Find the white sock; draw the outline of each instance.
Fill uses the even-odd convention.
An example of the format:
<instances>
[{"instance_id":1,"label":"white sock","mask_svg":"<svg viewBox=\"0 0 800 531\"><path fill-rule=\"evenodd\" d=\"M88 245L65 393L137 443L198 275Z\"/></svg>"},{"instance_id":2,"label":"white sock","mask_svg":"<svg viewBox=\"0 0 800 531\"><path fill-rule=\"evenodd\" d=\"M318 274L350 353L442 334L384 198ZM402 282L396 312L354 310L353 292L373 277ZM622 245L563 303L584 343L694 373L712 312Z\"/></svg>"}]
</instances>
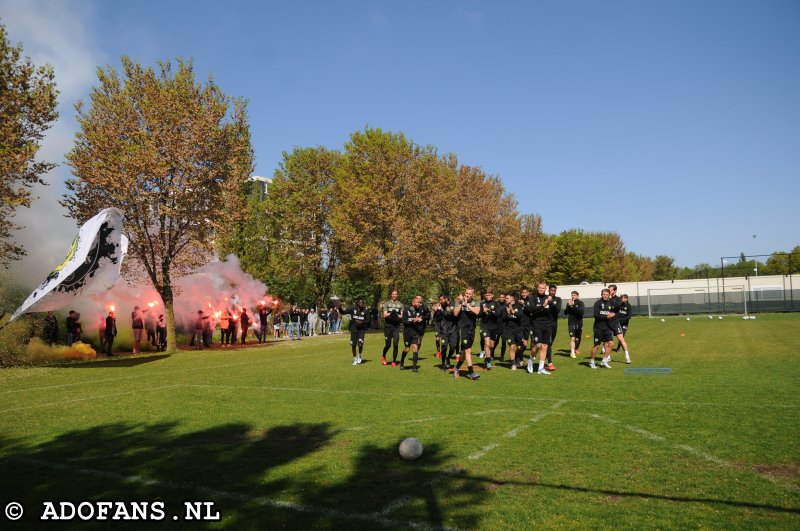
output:
<instances>
[{"instance_id":1,"label":"white sock","mask_svg":"<svg viewBox=\"0 0 800 531\"><path fill-rule=\"evenodd\" d=\"M575 349L571 349L571 354L575 354Z\"/></svg>"},{"instance_id":2,"label":"white sock","mask_svg":"<svg viewBox=\"0 0 800 531\"><path fill-rule=\"evenodd\" d=\"M544 367L545 361L541 360L539 362L539 370L542 370Z\"/></svg>"},{"instance_id":3,"label":"white sock","mask_svg":"<svg viewBox=\"0 0 800 531\"><path fill-rule=\"evenodd\" d=\"M628 357L629 357L629 353L628 350L625 350L625 356Z\"/></svg>"}]
</instances>

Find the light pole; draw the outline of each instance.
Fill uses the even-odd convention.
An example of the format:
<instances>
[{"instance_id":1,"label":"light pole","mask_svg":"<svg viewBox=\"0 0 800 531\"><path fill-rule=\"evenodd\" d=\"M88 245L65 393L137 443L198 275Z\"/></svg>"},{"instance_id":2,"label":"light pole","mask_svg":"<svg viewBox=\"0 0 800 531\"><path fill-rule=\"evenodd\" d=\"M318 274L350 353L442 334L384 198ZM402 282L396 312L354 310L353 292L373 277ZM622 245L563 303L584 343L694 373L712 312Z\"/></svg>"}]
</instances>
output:
<instances>
[{"instance_id":1,"label":"light pole","mask_svg":"<svg viewBox=\"0 0 800 531\"><path fill-rule=\"evenodd\" d=\"M754 267L755 275L757 278L758 274L758 264L756 254L756 234L753 234L752 236L754 244Z\"/></svg>"}]
</instances>

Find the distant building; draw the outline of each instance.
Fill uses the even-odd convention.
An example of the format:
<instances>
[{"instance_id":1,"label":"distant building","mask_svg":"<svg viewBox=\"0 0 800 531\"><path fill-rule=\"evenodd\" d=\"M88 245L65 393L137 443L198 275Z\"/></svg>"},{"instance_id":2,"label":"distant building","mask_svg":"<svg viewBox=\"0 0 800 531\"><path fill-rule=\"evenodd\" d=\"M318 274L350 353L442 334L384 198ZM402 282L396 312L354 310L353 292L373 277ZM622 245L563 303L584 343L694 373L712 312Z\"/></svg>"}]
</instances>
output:
<instances>
[{"instance_id":1,"label":"distant building","mask_svg":"<svg viewBox=\"0 0 800 531\"><path fill-rule=\"evenodd\" d=\"M264 199L273 180L272 178L261 176L255 176L249 176L249 180L254 181L257 185L256 190L260 201Z\"/></svg>"}]
</instances>

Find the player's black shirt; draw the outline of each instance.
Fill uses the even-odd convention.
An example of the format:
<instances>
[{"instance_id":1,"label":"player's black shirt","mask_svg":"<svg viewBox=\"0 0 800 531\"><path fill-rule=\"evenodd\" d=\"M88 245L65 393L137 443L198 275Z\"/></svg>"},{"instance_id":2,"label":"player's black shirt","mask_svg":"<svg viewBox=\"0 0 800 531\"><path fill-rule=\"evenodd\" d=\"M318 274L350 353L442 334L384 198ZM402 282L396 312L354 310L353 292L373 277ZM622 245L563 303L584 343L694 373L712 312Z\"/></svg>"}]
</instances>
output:
<instances>
[{"instance_id":1,"label":"player's black shirt","mask_svg":"<svg viewBox=\"0 0 800 531\"><path fill-rule=\"evenodd\" d=\"M501 305L496 301L485 301L485 300L480 303L481 309L480 313L481 323L481 328L485 330L496 330L500 328Z\"/></svg>"},{"instance_id":2,"label":"player's black shirt","mask_svg":"<svg viewBox=\"0 0 800 531\"><path fill-rule=\"evenodd\" d=\"M459 302L455 303L461 305L461 309L458 318L458 327L462 330L472 330L474 331L478 315L472 312L469 308L474 308L478 305L473 301L466 304Z\"/></svg>"},{"instance_id":3,"label":"player's black shirt","mask_svg":"<svg viewBox=\"0 0 800 531\"><path fill-rule=\"evenodd\" d=\"M608 315L612 310L612 305L611 301L605 301L599 298L595 303L593 308L594 324L595 327L602 325L604 326L609 324L609 320Z\"/></svg>"},{"instance_id":4,"label":"player's black shirt","mask_svg":"<svg viewBox=\"0 0 800 531\"><path fill-rule=\"evenodd\" d=\"M258 312L260 323L262 326L266 326L267 322L267 318L269 314L273 311L264 307L259 307Z\"/></svg>"},{"instance_id":5,"label":"player's black shirt","mask_svg":"<svg viewBox=\"0 0 800 531\"><path fill-rule=\"evenodd\" d=\"M545 306L548 296L547 294L543 295L537 293L531 296L533 307L530 314L533 323L542 326L549 326L552 322L551 317L550 308Z\"/></svg>"},{"instance_id":6,"label":"player's black shirt","mask_svg":"<svg viewBox=\"0 0 800 531\"><path fill-rule=\"evenodd\" d=\"M633 314L631 304L622 302L617 310L619 318L621 324L626 325L628 324L630 319Z\"/></svg>"},{"instance_id":7,"label":"player's black shirt","mask_svg":"<svg viewBox=\"0 0 800 531\"><path fill-rule=\"evenodd\" d=\"M582 326L583 318L585 307L584 303L579 298L571 305L567 304L565 307L564 312L567 317L569 326Z\"/></svg>"},{"instance_id":8,"label":"player's black shirt","mask_svg":"<svg viewBox=\"0 0 800 531\"><path fill-rule=\"evenodd\" d=\"M559 314L561 310L562 300L560 297L554 296L550 303L550 317L553 324L557 324Z\"/></svg>"},{"instance_id":9,"label":"player's black shirt","mask_svg":"<svg viewBox=\"0 0 800 531\"><path fill-rule=\"evenodd\" d=\"M523 297L515 304L519 304L523 309L523 313L521 317L520 322L521 326L526 327L530 327L531 321L532 321L531 314L534 308L535 304L533 301L533 297L529 295L528 297Z\"/></svg>"},{"instance_id":10,"label":"player's black shirt","mask_svg":"<svg viewBox=\"0 0 800 531\"><path fill-rule=\"evenodd\" d=\"M449 304L442 306L442 310L440 310L441 316L441 330L443 334L448 334L456 332L458 327L457 324L458 320L458 316L455 316L453 311L454 307Z\"/></svg>"},{"instance_id":11,"label":"player's black shirt","mask_svg":"<svg viewBox=\"0 0 800 531\"><path fill-rule=\"evenodd\" d=\"M611 311L617 315L610 319L610 324L616 329L616 325L620 323L619 309L622 304L621 297L615 295L612 297L610 297L609 301L611 305Z\"/></svg>"},{"instance_id":12,"label":"player's black shirt","mask_svg":"<svg viewBox=\"0 0 800 531\"><path fill-rule=\"evenodd\" d=\"M383 311L389 313L388 317L385 318L385 325L398 326L401 324L403 316L404 306L400 301L394 302L390 300L383 304Z\"/></svg>"},{"instance_id":13,"label":"player's black shirt","mask_svg":"<svg viewBox=\"0 0 800 531\"><path fill-rule=\"evenodd\" d=\"M414 306L408 306L403 312L403 324L406 329L412 329L421 335L424 334L427 320L428 312L424 305L417 308L412 307ZM422 322L413 322L416 317L422 317Z\"/></svg>"},{"instance_id":14,"label":"player's black shirt","mask_svg":"<svg viewBox=\"0 0 800 531\"><path fill-rule=\"evenodd\" d=\"M506 331L514 332L522 329L522 322L524 310L521 304L515 302L511 307L505 306L505 307L502 317L503 325Z\"/></svg>"},{"instance_id":15,"label":"player's black shirt","mask_svg":"<svg viewBox=\"0 0 800 531\"><path fill-rule=\"evenodd\" d=\"M365 307L361 309L354 305L353 307L342 310L342 315L350 315L349 330L352 331L368 330L371 322L371 313L369 309Z\"/></svg>"}]
</instances>

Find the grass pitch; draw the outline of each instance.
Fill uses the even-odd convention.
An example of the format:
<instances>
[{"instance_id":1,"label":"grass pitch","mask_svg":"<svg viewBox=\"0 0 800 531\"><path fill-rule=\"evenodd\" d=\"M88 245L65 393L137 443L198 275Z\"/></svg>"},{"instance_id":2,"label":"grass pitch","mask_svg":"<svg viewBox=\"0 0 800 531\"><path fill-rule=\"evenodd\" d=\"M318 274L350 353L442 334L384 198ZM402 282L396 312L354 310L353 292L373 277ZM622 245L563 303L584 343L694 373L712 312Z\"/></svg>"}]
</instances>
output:
<instances>
[{"instance_id":1,"label":"grass pitch","mask_svg":"<svg viewBox=\"0 0 800 531\"><path fill-rule=\"evenodd\" d=\"M52 522L40 522L44 501L164 501L164 520L127 524L135 528L185 527L183 501L214 501L222 520L204 525L213 528L440 528L528 529L537 527L660 528L800 528L800 462L797 349L800 315L765 315L752 322L739 319L634 319L629 334L634 365L626 366L618 353L610 369L588 369L589 339L577 361L568 358L566 325L559 327L555 373L549 377L498 367L482 372L480 381L457 380L435 368L433 332L425 334L420 374L380 365L381 333L367 335L364 365L352 366L347 333L236 351L214 350L105 359L37 368L15 368L0 370L0 506L16 500L26 509L21 521L11 522L0 512L4 528L51 528ZM397 446L404 437L418 437L426 448L419 462L400 461ZM627 367L669 367L672 374L624 374ZM75 521L69 527L107 529L109 521Z\"/></svg>"}]
</instances>

